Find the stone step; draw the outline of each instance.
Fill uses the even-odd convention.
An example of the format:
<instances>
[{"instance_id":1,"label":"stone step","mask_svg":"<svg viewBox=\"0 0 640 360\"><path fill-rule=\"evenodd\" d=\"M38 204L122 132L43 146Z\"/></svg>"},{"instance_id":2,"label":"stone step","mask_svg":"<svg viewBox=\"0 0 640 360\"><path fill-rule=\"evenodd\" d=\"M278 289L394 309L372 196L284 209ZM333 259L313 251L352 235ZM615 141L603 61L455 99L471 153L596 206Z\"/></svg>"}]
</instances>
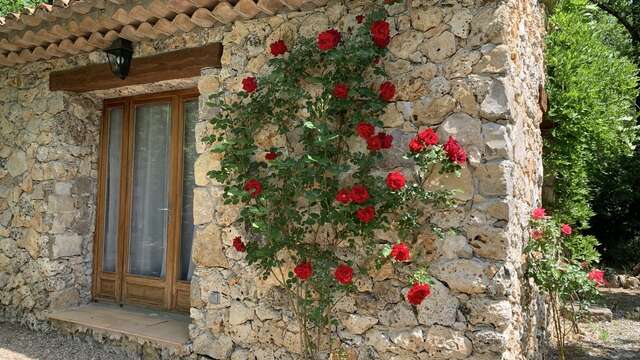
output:
<instances>
[{"instance_id":1,"label":"stone step","mask_svg":"<svg viewBox=\"0 0 640 360\"><path fill-rule=\"evenodd\" d=\"M125 348L133 358L176 359L189 356L191 349L188 327L190 320L188 316L183 314L165 312L131 306L121 307L115 304L91 303L91 304L65 310L55 311L49 314L49 319L55 328L73 336L86 335L93 337L96 341L112 346Z\"/></svg>"}]
</instances>

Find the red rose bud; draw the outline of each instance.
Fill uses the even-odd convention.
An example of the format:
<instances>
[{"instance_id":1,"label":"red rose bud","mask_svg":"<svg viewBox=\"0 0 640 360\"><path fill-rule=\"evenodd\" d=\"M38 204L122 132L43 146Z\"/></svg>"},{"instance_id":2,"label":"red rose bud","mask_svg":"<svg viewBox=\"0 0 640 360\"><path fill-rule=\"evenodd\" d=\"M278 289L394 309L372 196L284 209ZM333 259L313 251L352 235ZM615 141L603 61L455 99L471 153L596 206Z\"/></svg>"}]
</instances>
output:
<instances>
[{"instance_id":1,"label":"red rose bud","mask_svg":"<svg viewBox=\"0 0 640 360\"><path fill-rule=\"evenodd\" d=\"M454 137L450 136L447 142L443 146L443 148L452 162L458 164L464 164L467 158L466 153L460 144L456 141Z\"/></svg>"},{"instance_id":2,"label":"red rose bud","mask_svg":"<svg viewBox=\"0 0 640 360\"><path fill-rule=\"evenodd\" d=\"M364 21L365 17L362 15L357 15L356 18L357 23L360 24Z\"/></svg>"},{"instance_id":3,"label":"red rose bud","mask_svg":"<svg viewBox=\"0 0 640 360\"><path fill-rule=\"evenodd\" d=\"M380 96L383 100L387 101L391 101L394 98L395 94L395 85L392 83L388 81L385 82L380 85Z\"/></svg>"},{"instance_id":4,"label":"red rose bud","mask_svg":"<svg viewBox=\"0 0 640 360\"><path fill-rule=\"evenodd\" d=\"M540 220L544 218L546 214L545 213L545 209L543 208L537 208L532 211L532 218L536 220Z\"/></svg>"},{"instance_id":5,"label":"red rose bud","mask_svg":"<svg viewBox=\"0 0 640 360\"><path fill-rule=\"evenodd\" d=\"M372 136L367 139L367 146L368 150L373 151L377 151L381 149L382 147L382 142L378 136Z\"/></svg>"},{"instance_id":6,"label":"red rose bud","mask_svg":"<svg viewBox=\"0 0 640 360\"><path fill-rule=\"evenodd\" d=\"M341 99L345 99L348 97L349 87L345 84L341 83L337 83L334 87L332 94L335 97Z\"/></svg>"},{"instance_id":7,"label":"red rose bud","mask_svg":"<svg viewBox=\"0 0 640 360\"><path fill-rule=\"evenodd\" d=\"M327 51L332 49L337 46L341 39L341 35L336 29L331 29L326 31L319 34L317 40L317 44L318 48L322 51Z\"/></svg>"},{"instance_id":8,"label":"red rose bud","mask_svg":"<svg viewBox=\"0 0 640 360\"><path fill-rule=\"evenodd\" d=\"M410 289L407 294L407 300L410 304L415 305L420 305L425 298L431 295L431 293L429 284L414 283Z\"/></svg>"},{"instance_id":9,"label":"red rose bud","mask_svg":"<svg viewBox=\"0 0 640 360\"><path fill-rule=\"evenodd\" d=\"M248 93L252 93L256 91L257 89L257 79L254 77L248 77L242 80L243 90Z\"/></svg>"},{"instance_id":10,"label":"red rose bud","mask_svg":"<svg viewBox=\"0 0 640 360\"><path fill-rule=\"evenodd\" d=\"M244 252L246 251L246 247L242 240L240 236L238 236L233 239L233 246L237 252Z\"/></svg>"},{"instance_id":11,"label":"red rose bud","mask_svg":"<svg viewBox=\"0 0 640 360\"><path fill-rule=\"evenodd\" d=\"M402 262L409 261L411 257L410 251L408 247L403 243L397 243L392 246L391 254L390 254L392 258L393 258L397 261Z\"/></svg>"},{"instance_id":12,"label":"red rose bud","mask_svg":"<svg viewBox=\"0 0 640 360\"><path fill-rule=\"evenodd\" d=\"M375 215L375 208L372 206L367 206L367 207L359 209L356 212L356 216L361 222L365 223L365 224L370 222L374 219Z\"/></svg>"},{"instance_id":13,"label":"red rose bud","mask_svg":"<svg viewBox=\"0 0 640 360\"><path fill-rule=\"evenodd\" d=\"M427 146L432 146L437 144L439 140L438 139L438 135L430 128L427 129L422 131L418 132L418 137L423 144Z\"/></svg>"},{"instance_id":14,"label":"red rose bud","mask_svg":"<svg viewBox=\"0 0 640 360\"><path fill-rule=\"evenodd\" d=\"M566 224L562 224L561 229L562 234L568 236L572 234L572 227L570 225Z\"/></svg>"},{"instance_id":15,"label":"red rose bud","mask_svg":"<svg viewBox=\"0 0 640 360\"><path fill-rule=\"evenodd\" d=\"M389 189L393 191L399 190L403 188L405 185L405 179L404 175L400 172L399 171L389 172L386 179L386 183Z\"/></svg>"},{"instance_id":16,"label":"red rose bud","mask_svg":"<svg viewBox=\"0 0 640 360\"><path fill-rule=\"evenodd\" d=\"M356 127L356 131L358 135L362 138L367 139L374 135L375 129L373 125L366 122L360 122Z\"/></svg>"},{"instance_id":17,"label":"red rose bud","mask_svg":"<svg viewBox=\"0 0 640 360\"><path fill-rule=\"evenodd\" d=\"M262 186L261 184L258 180L254 179L250 179L245 183L244 190L249 193L250 196L254 198L258 196L259 196L262 191Z\"/></svg>"},{"instance_id":18,"label":"red rose bud","mask_svg":"<svg viewBox=\"0 0 640 360\"><path fill-rule=\"evenodd\" d=\"M308 262L302 262L294 268L294 273L300 280L304 281L311 277L313 273L312 263Z\"/></svg>"},{"instance_id":19,"label":"red rose bud","mask_svg":"<svg viewBox=\"0 0 640 360\"><path fill-rule=\"evenodd\" d=\"M379 20L373 22L370 29L372 39L376 46L380 48L385 48L389 44L390 40L390 27L389 23L383 20Z\"/></svg>"},{"instance_id":20,"label":"red rose bud","mask_svg":"<svg viewBox=\"0 0 640 360\"><path fill-rule=\"evenodd\" d=\"M351 283L353 275L353 269L349 266L345 264L340 264L336 269L334 273L334 277L339 283L343 285L347 285Z\"/></svg>"},{"instance_id":21,"label":"red rose bud","mask_svg":"<svg viewBox=\"0 0 640 360\"><path fill-rule=\"evenodd\" d=\"M265 154L265 159L271 161L276 159L279 155L278 153L272 151Z\"/></svg>"},{"instance_id":22,"label":"red rose bud","mask_svg":"<svg viewBox=\"0 0 640 360\"><path fill-rule=\"evenodd\" d=\"M410 151L414 153L418 153L422 151L424 148L422 141L417 137L414 137L409 143L409 147Z\"/></svg>"},{"instance_id":23,"label":"red rose bud","mask_svg":"<svg viewBox=\"0 0 640 360\"><path fill-rule=\"evenodd\" d=\"M351 190L349 189L340 189L336 195L336 201L341 202L339 203L347 204L351 202Z\"/></svg>"},{"instance_id":24,"label":"red rose bud","mask_svg":"<svg viewBox=\"0 0 640 360\"><path fill-rule=\"evenodd\" d=\"M270 45L271 54L274 56L278 56L284 54L288 51L288 49L284 41L282 40L278 40Z\"/></svg>"},{"instance_id":25,"label":"red rose bud","mask_svg":"<svg viewBox=\"0 0 640 360\"><path fill-rule=\"evenodd\" d=\"M383 133L385 132L381 132L377 135L381 142L381 148L383 149L387 149L391 148L393 140L393 136L389 134Z\"/></svg>"},{"instance_id":26,"label":"red rose bud","mask_svg":"<svg viewBox=\"0 0 640 360\"><path fill-rule=\"evenodd\" d=\"M361 185L354 185L351 190L350 195L350 200L358 204L362 204L363 203L369 199L369 195L368 190L365 186Z\"/></svg>"},{"instance_id":27,"label":"red rose bud","mask_svg":"<svg viewBox=\"0 0 640 360\"><path fill-rule=\"evenodd\" d=\"M541 230L533 230L531 234L532 239L537 240L541 239L544 235L544 232Z\"/></svg>"}]
</instances>

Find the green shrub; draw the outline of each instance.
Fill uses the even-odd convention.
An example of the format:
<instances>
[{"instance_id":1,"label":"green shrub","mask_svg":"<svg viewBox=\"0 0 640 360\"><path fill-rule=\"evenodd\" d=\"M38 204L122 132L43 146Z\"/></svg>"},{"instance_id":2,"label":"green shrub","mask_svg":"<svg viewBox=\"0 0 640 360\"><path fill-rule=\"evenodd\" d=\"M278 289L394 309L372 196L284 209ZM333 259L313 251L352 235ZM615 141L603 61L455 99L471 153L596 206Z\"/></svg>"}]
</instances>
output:
<instances>
[{"instance_id":1,"label":"green shrub","mask_svg":"<svg viewBox=\"0 0 640 360\"><path fill-rule=\"evenodd\" d=\"M550 19L550 32L547 38L547 88L550 100L549 118L554 124L550 136L545 139L544 159L545 171L554 177L555 203L550 205L557 214L563 214L562 221L576 224L582 228L587 227L589 219L594 215L591 203L597 190L598 176L608 170L608 165L616 159L632 153L635 136L634 120L635 116L633 106L636 94L636 66L622 54L629 45L620 39L625 39L624 30L612 18L594 7L578 1L560 1Z\"/></svg>"}]
</instances>

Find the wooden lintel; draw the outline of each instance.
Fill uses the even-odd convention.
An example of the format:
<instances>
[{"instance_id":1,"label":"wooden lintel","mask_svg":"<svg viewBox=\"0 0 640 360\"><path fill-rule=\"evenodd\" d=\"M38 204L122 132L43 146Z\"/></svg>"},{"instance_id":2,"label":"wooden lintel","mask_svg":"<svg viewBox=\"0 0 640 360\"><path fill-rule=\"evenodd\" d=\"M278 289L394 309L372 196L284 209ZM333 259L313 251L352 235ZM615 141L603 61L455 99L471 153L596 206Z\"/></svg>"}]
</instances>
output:
<instances>
[{"instance_id":1,"label":"wooden lintel","mask_svg":"<svg viewBox=\"0 0 640 360\"><path fill-rule=\"evenodd\" d=\"M83 92L110 89L125 86L152 83L169 80L195 77L200 75L202 67L221 67L222 46L219 42L201 47L184 49L152 56L133 59L127 79L121 80L112 73L108 64L96 64L62 71L58 71L50 73L49 87L50 91L62 91Z\"/></svg>"}]
</instances>

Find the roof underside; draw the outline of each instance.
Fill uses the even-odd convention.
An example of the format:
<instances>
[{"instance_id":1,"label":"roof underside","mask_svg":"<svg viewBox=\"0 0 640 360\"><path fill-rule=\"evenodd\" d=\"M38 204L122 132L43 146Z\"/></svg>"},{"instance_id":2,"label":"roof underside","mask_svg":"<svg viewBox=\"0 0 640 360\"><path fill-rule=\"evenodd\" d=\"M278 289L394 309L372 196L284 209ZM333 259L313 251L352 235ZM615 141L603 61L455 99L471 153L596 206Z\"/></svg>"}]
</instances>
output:
<instances>
[{"instance_id":1,"label":"roof underside","mask_svg":"<svg viewBox=\"0 0 640 360\"><path fill-rule=\"evenodd\" d=\"M76 0L54 0L52 5L43 3L34 9L26 9L18 14L10 14L4 18L0 18L0 66L12 66L34 61L78 54L106 48L118 37L135 42L146 40L153 40L173 35L180 32L187 32L196 27L211 27L222 24L230 24L237 20L243 20L272 15L280 12L309 9L327 4L327 0Z\"/></svg>"}]
</instances>

